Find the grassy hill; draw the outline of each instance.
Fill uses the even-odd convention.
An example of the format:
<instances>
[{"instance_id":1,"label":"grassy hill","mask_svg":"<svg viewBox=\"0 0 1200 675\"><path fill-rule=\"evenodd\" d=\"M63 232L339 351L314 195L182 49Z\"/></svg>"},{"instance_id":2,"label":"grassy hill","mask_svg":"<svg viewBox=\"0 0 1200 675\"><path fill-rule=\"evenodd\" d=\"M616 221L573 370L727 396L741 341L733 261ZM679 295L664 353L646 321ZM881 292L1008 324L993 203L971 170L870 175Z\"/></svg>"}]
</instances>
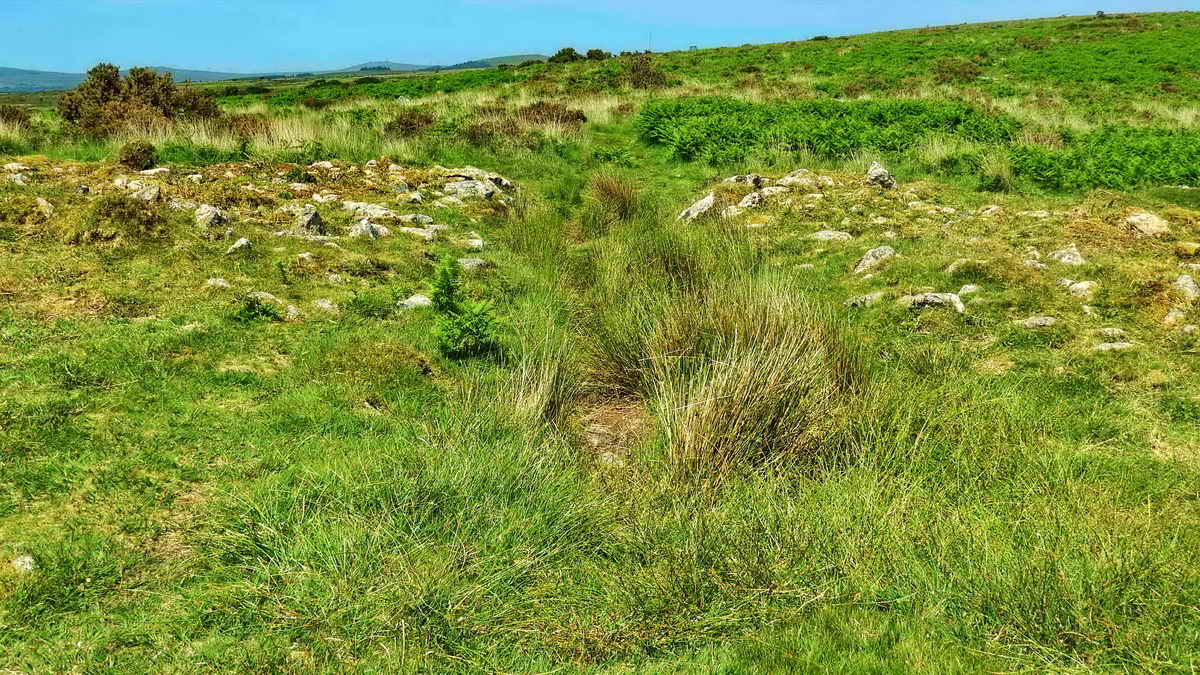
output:
<instances>
[{"instance_id":1,"label":"grassy hill","mask_svg":"<svg viewBox=\"0 0 1200 675\"><path fill-rule=\"evenodd\" d=\"M130 117L108 138L89 138L45 108L0 114L0 608L0 669L21 671L752 672L1196 671L1200 664L1200 131L1196 92L1200 13L1174 13L1020 21L560 64L273 84L261 90L208 85L223 110L209 119ZM158 171L117 163L134 139L152 144Z\"/></svg>"}]
</instances>

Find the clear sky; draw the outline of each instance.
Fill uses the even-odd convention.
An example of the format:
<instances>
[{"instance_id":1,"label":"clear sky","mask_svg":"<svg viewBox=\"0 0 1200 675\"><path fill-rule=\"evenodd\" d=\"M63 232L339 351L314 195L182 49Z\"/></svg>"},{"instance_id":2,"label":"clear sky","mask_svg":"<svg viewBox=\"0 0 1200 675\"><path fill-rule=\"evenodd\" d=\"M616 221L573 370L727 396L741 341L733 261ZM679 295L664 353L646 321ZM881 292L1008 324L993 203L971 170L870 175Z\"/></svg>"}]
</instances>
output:
<instances>
[{"instance_id":1,"label":"clear sky","mask_svg":"<svg viewBox=\"0 0 1200 675\"><path fill-rule=\"evenodd\" d=\"M868 0L23 0L0 0L0 66L79 73L102 59L122 66L147 65L234 72L334 69L374 60L444 65L476 58L522 53L550 53L565 45L621 51L652 47L655 51L803 39L818 34L834 35L943 24L1096 12L1200 9L1200 0L920 0L916 2Z\"/></svg>"}]
</instances>

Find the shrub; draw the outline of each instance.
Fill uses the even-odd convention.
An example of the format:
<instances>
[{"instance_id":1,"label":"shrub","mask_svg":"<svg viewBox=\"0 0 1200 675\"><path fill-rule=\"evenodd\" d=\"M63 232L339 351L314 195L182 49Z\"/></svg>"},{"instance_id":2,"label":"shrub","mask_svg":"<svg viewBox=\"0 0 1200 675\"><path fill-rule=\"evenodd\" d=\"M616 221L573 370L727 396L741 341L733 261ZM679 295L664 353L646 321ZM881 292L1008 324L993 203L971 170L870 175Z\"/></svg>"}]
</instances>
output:
<instances>
[{"instance_id":1,"label":"shrub","mask_svg":"<svg viewBox=\"0 0 1200 675\"><path fill-rule=\"evenodd\" d=\"M146 170L154 167L157 160L156 152L153 145L145 141L138 140L127 143L120 149L118 162L123 166L136 171Z\"/></svg>"},{"instance_id":2,"label":"shrub","mask_svg":"<svg viewBox=\"0 0 1200 675\"><path fill-rule=\"evenodd\" d=\"M0 124L6 125L22 129L29 129L32 125L32 120L30 114L25 108L7 104L0 105Z\"/></svg>"},{"instance_id":3,"label":"shrub","mask_svg":"<svg viewBox=\"0 0 1200 675\"><path fill-rule=\"evenodd\" d=\"M548 59L548 63L556 64L561 63L570 63L584 60L584 56L579 54L573 47L566 47L561 49Z\"/></svg>"},{"instance_id":4,"label":"shrub","mask_svg":"<svg viewBox=\"0 0 1200 675\"><path fill-rule=\"evenodd\" d=\"M104 137L130 126L146 127L160 121L215 118L220 114L214 99L198 90L177 88L169 73L158 73L148 68L132 68L124 79L117 68L110 64L102 63L91 69L86 79L74 90L63 95L58 102L58 111L65 121L79 132L92 137Z\"/></svg>"},{"instance_id":5,"label":"shrub","mask_svg":"<svg viewBox=\"0 0 1200 675\"><path fill-rule=\"evenodd\" d=\"M499 323L490 302L463 301L456 312L442 315L438 319L436 329L436 340L439 351L447 357L457 359L495 355L501 352L501 344L499 338Z\"/></svg>"},{"instance_id":6,"label":"shrub","mask_svg":"<svg viewBox=\"0 0 1200 675\"><path fill-rule=\"evenodd\" d=\"M529 123L538 124L555 123L579 127L588 120L586 116L581 110L572 109L561 103L545 101L539 101L519 109L519 114L521 119Z\"/></svg>"},{"instance_id":7,"label":"shrub","mask_svg":"<svg viewBox=\"0 0 1200 675\"><path fill-rule=\"evenodd\" d=\"M385 125L384 134L404 138L415 136L434 125L436 118L428 109L412 107L405 109Z\"/></svg>"},{"instance_id":8,"label":"shrub","mask_svg":"<svg viewBox=\"0 0 1200 675\"><path fill-rule=\"evenodd\" d=\"M966 59L953 57L946 57L935 61L933 69L937 81L944 84L957 83L967 83L975 81L982 73L980 66L974 62Z\"/></svg>"},{"instance_id":9,"label":"shrub","mask_svg":"<svg viewBox=\"0 0 1200 675\"><path fill-rule=\"evenodd\" d=\"M612 53L599 49L590 49L586 54L586 59L590 61L601 61L613 58Z\"/></svg>"},{"instance_id":10,"label":"shrub","mask_svg":"<svg viewBox=\"0 0 1200 675\"><path fill-rule=\"evenodd\" d=\"M522 134L522 130L516 121L510 118L500 118L470 123L462 127L459 132L464 139L473 146L484 147L491 147L499 145L506 141L518 139Z\"/></svg>"},{"instance_id":11,"label":"shrub","mask_svg":"<svg viewBox=\"0 0 1200 675\"><path fill-rule=\"evenodd\" d=\"M670 85L670 79L665 72L654 65L653 58L647 53L630 57L626 65L626 78L630 86L635 89L650 89L664 87Z\"/></svg>"},{"instance_id":12,"label":"shrub","mask_svg":"<svg viewBox=\"0 0 1200 675\"><path fill-rule=\"evenodd\" d=\"M233 114L225 116L220 119L218 127L231 135L241 138L258 138L269 139L272 135L270 120L263 114Z\"/></svg>"}]
</instances>

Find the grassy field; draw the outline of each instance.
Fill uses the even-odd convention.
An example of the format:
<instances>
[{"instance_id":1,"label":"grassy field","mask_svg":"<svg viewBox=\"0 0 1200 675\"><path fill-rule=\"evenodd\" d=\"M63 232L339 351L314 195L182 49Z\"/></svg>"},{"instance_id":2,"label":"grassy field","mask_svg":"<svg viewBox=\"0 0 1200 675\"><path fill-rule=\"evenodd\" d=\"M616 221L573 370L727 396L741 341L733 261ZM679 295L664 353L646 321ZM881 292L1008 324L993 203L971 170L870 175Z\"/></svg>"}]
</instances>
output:
<instances>
[{"instance_id":1,"label":"grassy field","mask_svg":"<svg viewBox=\"0 0 1200 675\"><path fill-rule=\"evenodd\" d=\"M1200 14L1184 13L1030 21L338 84L282 83L267 92L221 96L222 118L129 126L110 138L82 139L49 108L37 106L32 124L0 127L0 562L0 672L768 672L1193 671L1200 668L1200 287L1200 196L1197 158ZM125 143L147 139L168 171L143 175L115 161ZM899 184L865 180L874 161L887 165ZM679 212L711 194L711 207L692 220Z\"/></svg>"}]
</instances>

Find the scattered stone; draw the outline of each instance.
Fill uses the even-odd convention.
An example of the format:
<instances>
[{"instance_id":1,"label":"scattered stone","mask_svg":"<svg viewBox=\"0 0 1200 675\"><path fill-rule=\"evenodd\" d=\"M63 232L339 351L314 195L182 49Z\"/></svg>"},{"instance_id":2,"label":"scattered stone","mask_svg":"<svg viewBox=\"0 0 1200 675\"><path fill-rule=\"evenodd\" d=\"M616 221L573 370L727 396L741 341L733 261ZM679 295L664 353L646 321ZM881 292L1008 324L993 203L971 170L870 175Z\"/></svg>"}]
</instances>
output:
<instances>
[{"instance_id":1,"label":"scattered stone","mask_svg":"<svg viewBox=\"0 0 1200 675\"><path fill-rule=\"evenodd\" d=\"M216 207L205 204L196 208L195 221L198 226L204 228L214 227L225 224L228 220L227 216L223 211Z\"/></svg>"},{"instance_id":2,"label":"scattered stone","mask_svg":"<svg viewBox=\"0 0 1200 675\"><path fill-rule=\"evenodd\" d=\"M722 182L730 184L745 184L752 185L755 189L759 189L769 184L769 180L758 174L750 174L746 175L737 175L726 179Z\"/></svg>"},{"instance_id":3,"label":"scattered stone","mask_svg":"<svg viewBox=\"0 0 1200 675\"><path fill-rule=\"evenodd\" d=\"M158 167L152 169L141 171L139 175L148 176L154 176L167 175L171 173L170 168L166 167Z\"/></svg>"},{"instance_id":4,"label":"scattered stone","mask_svg":"<svg viewBox=\"0 0 1200 675\"><path fill-rule=\"evenodd\" d=\"M851 298L845 302L845 307L855 308L871 306L880 303L886 294L882 291L879 291Z\"/></svg>"},{"instance_id":5,"label":"scattered stone","mask_svg":"<svg viewBox=\"0 0 1200 675\"><path fill-rule=\"evenodd\" d=\"M1019 216L1037 219L1044 219L1050 217L1050 212L1043 210L1033 210L1031 211L1023 211L1018 213Z\"/></svg>"},{"instance_id":6,"label":"scattered stone","mask_svg":"<svg viewBox=\"0 0 1200 675\"><path fill-rule=\"evenodd\" d=\"M793 187L811 190L817 188L818 184L818 178L813 172L807 169L799 169L778 180L775 185L786 187Z\"/></svg>"},{"instance_id":7,"label":"scattered stone","mask_svg":"<svg viewBox=\"0 0 1200 675\"><path fill-rule=\"evenodd\" d=\"M4 165L4 169L9 172L19 172L30 171L33 169L28 166L21 163L13 162Z\"/></svg>"},{"instance_id":8,"label":"scattered stone","mask_svg":"<svg viewBox=\"0 0 1200 675\"><path fill-rule=\"evenodd\" d=\"M1174 247L1175 254L1180 257L1188 258L1200 256L1200 242L1177 242Z\"/></svg>"},{"instance_id":9,"label":"scattered stone","mask_svg":"<svg viewBox=\"0 0 1200 675\"><path fill-rule=\"evenodd\" d=\"M432 204L436 207L441 208L463 208L467 204L457 197L451 196L446 196L437 200Z\"/></svg>"},{"instance_id":10,"label":"scattered stone","mask_svg":"<svg viewBox=\"0 0 1200 675\"><path fill-rule=\"evenodd\" d=\"M1084 299L1090 299L1093 295L1095 290L1100 285L1096 282L1092 281L1082 281L1068 284L1067 289L1073 296Z\"/></svg>"},{"instance_id":11,"label":"scattered stone","mask_svg":"<svg viewBox=\"0 0 1200 675\"><path fill-rule=\"evenodd\" d=\"M1104 328L1098 331L1100 335L1106 338L1114 339L1124 337L1126 333L1126 331L1122 329L1113 327Z\"/></svg>"},{"instance_id":12,"label":"scattered stone","mask_svg":"<svg viewBox=\"0 0 1200 675\"><path fill-rule=\"evenodd\" d=\"M298 261L304 264L312 264L315 262L315 258L312 253L307 252L301 252L297 257Z\"/></svg>"},{"instance_id":13,"label":"scattered stone","mask_svg":"<svg viewBox=\"0 0 1200 675\"><path fill-rule=\"evenodd\" d=\"M168 205L171 208L178 210L195 210L199 207L198 203L191 200L183 199L172 199Z\"/></svg>"},{"instance_id":14,"label":"scattered stone","mask_svg":"<svg viewBox=\"0 0 1200 675\"><path fill-rule=\"evenodd\" d=\"M490 200L499 192L492 182L486 182L479 180L460 180L447 183L443 188L447 195L456 197L460 199L479 199Z\"/></svg>"},{"instance_id":15,"label":"scattered stone","mask_svg":"<svg viewBox=\"0 0 1200 675\"><path fill-rule=\"evenodd\" d=\"M300 211L297 217L295 232L302 235L314 235L323 236L328 234L325 224L315 206L307 203Z\"/></svg>"},{"instance_id":16,"label":"scattered stone","mask_svg":"<svg viewBox=\"0 0 1200 675\"><path fill-rule=\"evenodd\" d=\"M161 197L161 188L156 185L151 185L140 189L133 193L134 198L149 202L157 202Z\"/></svg>"},{"instance_id":17,"label":"scattered stone","mask_svg":"<svg viewBox=\"0 0 1200 675\"><path fill-rule=\"evenodd\" d=\"M1057 319L1053 317L1043 316L1036 316L1022 320L1018 320L1016 323L1025 327L1033 329L1042 328L1048 328L1056 325Z\"/></svg>"},{"instance_id":18,"label":"scattered stone","mask_svg":"<svg viewBox=\"0 0 1200 675\"><path fill-rule=\"evenodd\" d=\"M419 204L423 203L424 199L423 195L419 192L410 192L406 189L402 191L397 191L401 193L400 201L405 204Z\"/></svg>"},{"instance_id":19,"label":"scattered stone","mask_svg":"<svg viewBox=\"0 0 1200 675\"><path fill-rule=\"evenodd\" d=\"M330 300L326 299L318 299L313 302L314 308L327 313L338 313L338 306Z\"/></svg>"},{"instance_id":20,"label":"scattered stone","mask_svg":"<svg viewBox=\"0 0 1200 675\"><path fill-rule=\"evenodd\" d=\"M432 307L432 300L423 294L416 294L408 298L397 303L397 307L402 310L424 308Z\"/></svg>"},{"instance_id":21,"label":"scattered stone","mask_svg":"<svg viewBox=\"0 0 1200 675\"><path fill-rule=\"evenodd\" d=\"M853 271L856 274L863 274L877 267L885 261L898 255L892 247L888 246L880 246L866 252L862 258L855 265Z\"/></svg>"},{"instance_id":22,"label":"scattered stone","mask_svg":"<svg viewBox=\"0 0 1200 675\"><path fill-rule=\"evenodd\" d=\"M395 212L380 205L360 202L347 201L343 203L343 208L347 211L349 211L361 218L378 219L397 219L398 216Z\"/></svg>"},{"instance_id":23,"label":"scattered stone","mask_svg":"<svg viewBox=\"0 0 1200 675\"><path fill-rule=\"evenodd\" d=\"M867 184L874 185L886 189L890 189L895 187L897 183L896 179L887 170L880 162L873 162L867 172Z\"/></svg>"},{"instance_id":24,"label":"scattered stone","mask_svg":"<svg viewBox=\"0 0 1200 675\"><path fill-rule=\"evenodd\" d=\"M343 284L346 280L339 274L329 273L326 278L329 283L337 285Z\"/></svg>"},{"instance_id":25,"label":"scattered stone","mask_svg":"<svg viewBox=\"0 0 1200 675\"><path fill-rule=\"evenodd\" d=\"M470 232L460 243L465 249L475 251L482 250L486 244L478 233Z\"/></svg>"},{"instance_id":26,"label":"scattered stone","mask_svg":"<svg viewBox=\"0 0 1200 675\"><path fill-rule=\"evenodd\" d=\"M710 193L690 206L681 213L677 219L678 220L692 221L710 211L714 206L716 202L715 193L711 192Z\"/></svg>"},{"instance_id":27,"label":"scattered stone","mask_svg":"<svg viewBox=\"0 0 1200 675\"><path fill-rule=\"evenodd\" d=\"M386 227L372 223L369 219L365 218L350 228L349 236L354 237L366 238L374 240L390 235L391 231Z\"/></svg>"},{"instance_id":28,"label":"scattered stone","mask_svg":"<svg viewBox=\"0 0 1200 675\"><path fill-rule=\"evenodd\" d=\"M37 197L35 200L39 211L47 218L53 217L56 211L51 202L41 197Z\"/></svg>"},{"instance_id":29,"label":"scattered stone","mask_svg":"<svg viewBox=\"0 0 1200 675\"><path fill-rule=\"evenodd\" d=\"M768 198L777 196L788 193L791 190L785 186L772 186L763 188L760 192L764 198ZM807 195L810 197L823 198L825 195Z\"/></svg>"},{"instance_id":30,"label":"scattered stone","mask_svg":"<svg viewBox=\"0 0 1200 675\"><path fill-rule=\"evenodd\" d=\"M853 237L850 233L846 232L830 230L822 230L811 235L811 238L819 241L847 241L853 239Z\"/></svg>"},{"instance_id":31,"label":"scattered stone","mask_svg":"<svg viewBox=\"0 0 1200 675\"><path fill-rule=\"evenodd\" d=\"M982 290L980 286L971 284L966 284L959 290L958 294L960 297L977 293Z\"/></svg>"},{"instance_id":32,"label":"scattered stone","mask_svg":"<svg viewBox=\"0 0 1200 675\"><path fill-rule=\"evenodd\" d=\"M313 195L313 200L320 204L334 202L339 200L339 195L331 193L321 193L319 194Z\"/></svg>"},{"instance_id":33,"label":"scattered stone","mask_svg":"<svg viewBox=\"0 0 1200 675\"><path fill-rule=\"evenodd\" d=\"M425 226L433 224L434 222L433 218L429 216L421 214L407 214L398 217L397 219L401 222Z\"/></svg>"},{"instance_id":34,"label":"scattered stone","mask_svg":"<svg viewBox=\"0 0 1200 675\"><path fill-rule=\"evenodd\" d=\"M1200 298L1200 287L1191 275L1181 275L1173 284L1174 288L1179 291L1184 298L1190 302Z\"/></svg>"},{"instance_id":35,"label":"scattered stone","mask_svg":"<svg viewBox=\"0 0 1200 675\"><path fill-rule=\"evenodd\" d=\"M191 174L186 177L187 180L193 183L200 184L203 180L203 174Z\"/></svg>"},{"instance_id":36,"label":"scattered stone","mask_svg":"<svg viewBox=\"0 0 1200 675\"><path fill-rule=\"evenodd\" d=\"M23 174L8 174L8 182L9 182L18 186L27 186L27 183Z\"/></svg>"},{"instance_id":37,"label":"scattered stone","mask_svg":"<svg viewBox=\"0 0 1200 675\"><path fill-rule=\"evenodd\" d=\"M1192 324L1188 324L1180 327L1180 331L1186 334L1192 334L1200 331L1200 326Z\"/></svg>"},{"instance_id":38,"label":"scattered stone","mask_svg":"<svg viewBox=\"0 0 1200 675\"><path fill-rule=\"evenodd\" d=\"M1170 228L1168 222L1156 215L1145 211L1137 211L1126 218L1125 223L1133 229L1138 236L1151 237L1158 237L1170 233Z\"/></svg>"},{"instance_id":39,"label":"scattered stone","mask_svg":"<svg viewBox=\"0 0 1200 675\"><path fill-rule=\"evenodd\" d=\"M1187 315L1185 311L1176 308L1171 310L1170 310L1164 318L1163 322L1165 326L1170 327L1181 324L1185 320Z\"/></svg>"},{"instance_id":40,"label":"scattered stone","mask_svg":"<svg viewBox=\"0 0 1200 675\"><path fill-rule=\"evenodd\" d=\"M316 169L320 169L331 170L335 168L333 163L330 161L318 161L311 164L310 168Z\"/></svg>"},{"instance_id":41,"label":"scattered stone","mask_svg":"<svg viewBox=\"0 0 1200 675\"><path fill-rule=\"evenodd\" d=\"M480 258L460 258L457 261L464 271L472 272L487 268L489 265L488 261Z\"/></svg>"},{"instance_id":42,"label":"scattered stone","mask_svg":"<svg viewBox=\"0 0 1200 675\"><path fill-rule=\"evenodd\" d=\"M292 305L287 305L285 312L284 320L290 322L299 321L302 317L302 313L298 306Z\"/></svg>"},{"instance_id":43,"label":"scattered stone","mask_svg":"<svg viewBox=\"0 0 1200 675\"><path fill-rule=\"evenodd\" d=\"M253 248L249 239L243 237L238 239L238 240L226 250L226 255L230 255L239 253L248 252Z\"/></svg>"},{"instance_id":44,"label":"scattered stone","mask_svg":"<svg viewBox=\"0 0 1200 675\"><path fill-rule=\"evenodd\" d=\"M983 207L979 210L978 215L983 216L987 216L1000 215L1003 211L1002 207L995 205L988 205Z\"/></svg>"},{"instance_id":45,"label":"scattered stone","mask_svg":"<svg viewBox=\"0 0 1200 675\"><path fill-rule=\"evenodd\" d=\"M903 306L913 309L919 309L933 307L952 306L958 314L965 313L965 307L958 295L953 293L925 293L916 295L902 297L898 302Z\"/></svg>"},{"instance_id":46,"label":"scattered stone","mask_svg":"<svg viewBox=\"0 0 1200 675\"><path fill-rule=\"evenodd\" d=\"M261 291L250 292L247 297L258 301L262 303L266 303L276 305L284 305L283 301L269 293Z\"/></svg>"},{"instance_id":47,"label":"scattered stone","mask_svg":"<svg viewBox=\"0 0 1200 675\"><path fill-rule=\"evenodd\" d=\"M26 554L17 557L11 561L11 566L18 571L24 573L29 573L34 571L35 567L35 559L30 555Z\"/></svg>"},{"instance_id":48,"label":"scattered stone","mask_svg":"<svg viewBox=\"0 0 1200 675\"><path fill-rule=\"evenodd\" d=\"M1081 254L1077 246L1073 244L1070 247L1049 253L1049 258L1062 264L1071 265L1082 265L1087 263Z\"/></svg>"},{"instance_id":49,"label":"scattered stone","mask_svg":"<svg viewBox=\"0 0 1200 675\"><path fill-rule=\"evenodd\" d=\"M1100 344L1094 347L1093 350L1099 352L1125 351L1135 347L1134 343L1124 342L1117 342L1113 343L1106 343Z\"/></svg>"},{"instance_id":50,"label":"scattered stone","mask_svg":"<svg viewBox=\"0 0 1200 675\"><path fill-rule=\"evenodd\" d=\"M417 237L427 241L431 241L435 239L437 235L437 230L424 228L408 227L401 227L398 231L402 233Z\"/></svg>"},{"instance_id":51,"label":"scattered stone","mask_svg":"<svg viewBox=\"0 0 1200 675\"><path fill-rule=\"evenodd\" d=\"M739 202L738 207L745 209L756 208L760 207L764 202L765 200L762 192L752 192L748 194Z\"/></svg>"},{"instance_id":52,"label":"scattered stone","mask_svg":"<svg viewBox=\"0 0 1200 675\"><path fill-rule=\"evenodd\" d=\"M738 217L743 214L743 209L735 205L731 205L724 208L721 212L721 217L728 219L733 219Z\"/></svg>"},{"instance_id":53,"label":"scattered stone","mask_svg":"<svg viewBox=\"0 0 1200 675\"><path fill-rule=\"evenodd\" d=\"M87 195L91 194L92 190L90 186L86 185L80 185L76 187L76 192L81 195Z\"/></svg>"}]
</instances>

